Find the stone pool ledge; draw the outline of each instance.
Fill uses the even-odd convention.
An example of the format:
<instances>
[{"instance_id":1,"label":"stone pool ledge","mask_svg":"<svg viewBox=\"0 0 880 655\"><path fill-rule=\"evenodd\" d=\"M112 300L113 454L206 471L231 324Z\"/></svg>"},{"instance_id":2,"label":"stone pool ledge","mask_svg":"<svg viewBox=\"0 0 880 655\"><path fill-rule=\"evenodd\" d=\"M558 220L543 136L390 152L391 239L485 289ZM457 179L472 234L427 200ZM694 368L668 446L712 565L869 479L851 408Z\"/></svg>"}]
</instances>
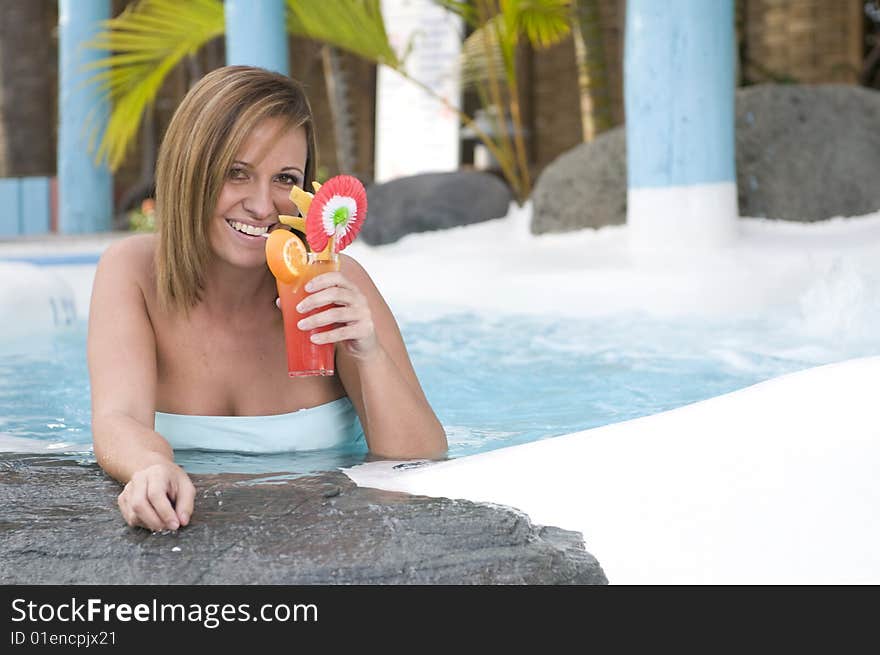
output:
<instances>
[{"instance_id":1,"label":"stone pool ledge","mask_svg":"<svg viewBox=\"0 0 880 655\"><path fill-rule=\"evenodd\" d=\"M361 488L337 471L296 478L229 474L192 476L198 490L196 514L191 525L174 533L153 533L127 527L115 507L119 486L95 466L53 456L0 453L0 584L608 584L600 564L585 548L580 533L532 524L526 515L508 507Z\"/></svg>"}]
</instances>

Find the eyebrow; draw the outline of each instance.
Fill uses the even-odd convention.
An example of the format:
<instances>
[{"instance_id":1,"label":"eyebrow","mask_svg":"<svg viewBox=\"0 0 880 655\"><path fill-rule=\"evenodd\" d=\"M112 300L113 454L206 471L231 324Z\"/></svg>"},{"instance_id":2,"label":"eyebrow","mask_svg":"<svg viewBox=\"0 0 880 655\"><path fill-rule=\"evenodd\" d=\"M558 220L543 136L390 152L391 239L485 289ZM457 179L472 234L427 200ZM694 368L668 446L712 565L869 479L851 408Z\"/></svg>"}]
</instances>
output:
<instances>
[{"instance_id":1,"label":"eyebrow","mask_svg":"<svg viewBox=\"0 0 880 655\"><path fill-rule=\"evenodd\" d=\"M302 176L303 170L296 166L286 166L279 169L282 171L294 171L299 172ZM241 160L234 160L232 164L239 164L249 168L254 166L248 162Z\"/></svg>"}]
</instances>

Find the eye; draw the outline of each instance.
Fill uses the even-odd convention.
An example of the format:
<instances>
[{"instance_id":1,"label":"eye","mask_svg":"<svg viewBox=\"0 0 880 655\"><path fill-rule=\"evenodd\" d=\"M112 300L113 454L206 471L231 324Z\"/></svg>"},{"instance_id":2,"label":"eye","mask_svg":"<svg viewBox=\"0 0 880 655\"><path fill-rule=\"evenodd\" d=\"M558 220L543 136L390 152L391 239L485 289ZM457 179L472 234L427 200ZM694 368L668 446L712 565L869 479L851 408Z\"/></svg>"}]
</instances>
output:
<instances>
[{"instance_id":1,"label":"eye","mask_svg":"<svg viewBox=\"0 0 880 655\"><path fill-rule=\"evenodd\" d=\"M245 170L241 167L233 166L229 171L228 175L229 179L238 180L246 179L247 175Z\"/></svg>"},{"instance_id":2,"label":"eye","mask_svg":"<svg viewBox=\"0 0 880 655\"><path fill-rule=\"evenodd\" d=\"M300 184L300 180L298 176L292 175L287 173L283 173L278 175L276 179L281 183L287 186L294 186Z\"/></svg>"}]
</instances>

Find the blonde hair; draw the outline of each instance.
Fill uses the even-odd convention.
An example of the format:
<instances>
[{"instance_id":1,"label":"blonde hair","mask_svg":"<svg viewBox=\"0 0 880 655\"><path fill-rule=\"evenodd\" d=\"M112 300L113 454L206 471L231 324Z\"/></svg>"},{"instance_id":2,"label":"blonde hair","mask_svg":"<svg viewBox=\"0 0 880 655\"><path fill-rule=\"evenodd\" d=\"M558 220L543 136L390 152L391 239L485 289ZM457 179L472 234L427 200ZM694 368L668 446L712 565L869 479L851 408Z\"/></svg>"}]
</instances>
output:
<instances>
[{"instance_id":1,"label":"blonde hair","mask_svg":"<svg viewBox=\"0 0 880 655\"><path fill-rule=\"evenodd\" d=\"M208 73L186 95L174 114L163 139L157 161L156 184L156 214L158 222L158 245L155 258L158 297L165 308L187 312L200 301L210 254L209 233L210 220L228 172L243 141L260 122L268 118L282 118L285 129L303 127L306 133L307 155L303 188L310 188L315 174L316 146L311 108L301 86L288 77L259 68L243 66L227 66Z\"/></svg>"}]
</instances>

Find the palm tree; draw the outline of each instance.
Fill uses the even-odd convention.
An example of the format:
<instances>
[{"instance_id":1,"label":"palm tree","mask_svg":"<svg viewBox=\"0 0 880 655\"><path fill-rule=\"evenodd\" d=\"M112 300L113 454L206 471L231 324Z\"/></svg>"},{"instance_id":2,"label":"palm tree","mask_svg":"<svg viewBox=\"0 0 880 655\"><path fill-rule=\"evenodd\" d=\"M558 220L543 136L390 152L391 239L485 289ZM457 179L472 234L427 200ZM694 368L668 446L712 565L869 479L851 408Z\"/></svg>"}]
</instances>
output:
<instances>
[{"instance_id":1,"label":"palm tree","mask_svg":"<svg viewBox=\"0 0 880 655\"><path fill-rule=\"evenodd\" d=\"M569 33L569 8L571 0L475 0L468 2L457 0L438 0L439 4L460 15L475 31L464 42L462 67L464 87L476 90L483 107L490 110L487 114L494 122L493 135L496 140L494 154L504 175L520 203L530 195L531 181L523 135L524 129L520 107L520 94L516 63L517 48L523 36L536 48L548 47L562 40Z\"/></svg>"},{"instance_id":2,"label":"palm tree","mask_svg":"<svg viewBox=\"0 0 880 655\"><path fill-rule=\"evenodd\" d=\"M582 133L584 141L590 141L598 134L613 127L607 71L601 32L601 20L598 0L573 0L572 5L572 21L581 108Z\"/></svg>"},{"instance_id":3,"label":"palm tree","mask_svg":"<svg viewBox=\"0 0 880 655\"><path fill-rule=\"evenodd\" d=\"M350 101L347 76L343 68L339 50L325 43L321 50L324 79L330 101L329 105L332 119L337 167L343 171L354 171L356 166L356 159L353 120L353 112Z\"/></svg>"},{"instance_id":4,"label":"palm tree","mask_svg":"<svg viewBox=\"0 0 880 655\"><path fill-rule=\"evenodd\" d=\"M523 35L537 47L549 46L565 37L569 31L570 0L433 0L448 10L457 13L475 29L464 49L471 52L464 64L472 73L467 82L477 86L486 107L493 107L504 129L496 129L490 136L470 115L407 73L404 58L389 44L379 0L323 0L319 2L287 1L287 31L354 54L378 65L388 66L445 104L472 130L494 156L520 203L529 196L531 185L523 137L515 59L516 49ZM197 52L210 40L222 34L225 28L221 0L191 0L183 4L173 0L142 0L111 21L89 46L111 52L95 64L94 78L113 106L111 117L98 145L97 158L106 160L112 169L118 168L148 106L152 104L166 75L186 57ZM331 89L331 98L345 91L336 75L337 89ZM326 52L328 70L333 73L333 50ZM340 115L337 120L343 127L348 119ZM506 130L507 119L513 127Z\"/></svg>"}]
</instances>

